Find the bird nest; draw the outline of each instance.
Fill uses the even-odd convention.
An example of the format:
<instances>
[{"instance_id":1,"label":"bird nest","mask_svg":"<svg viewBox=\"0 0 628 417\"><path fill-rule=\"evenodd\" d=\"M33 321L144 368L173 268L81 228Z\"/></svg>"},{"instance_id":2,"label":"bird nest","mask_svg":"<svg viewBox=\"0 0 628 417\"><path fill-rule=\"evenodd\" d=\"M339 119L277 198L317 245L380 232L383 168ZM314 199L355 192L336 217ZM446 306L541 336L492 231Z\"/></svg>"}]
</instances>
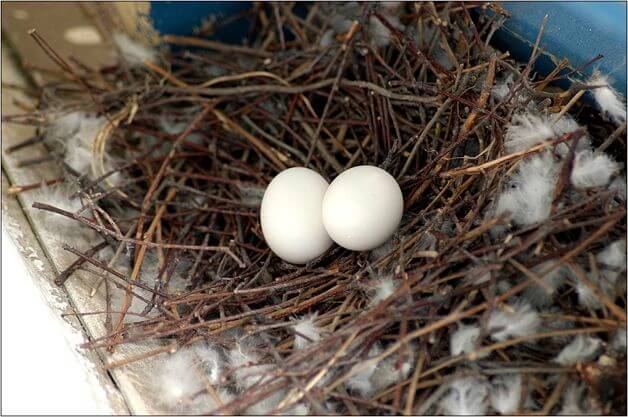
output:
<instances>
[{"instance_id":1,"label":"bird nest","mask_svg":"<svg viewBox=\"0 0 628 417\"><path fill-rule=\"evenodd\" d=\"M145 384L161 398L163 412L200 413L397 414L625 413L626 293L625 108L602 74L587 79L562 67L543 78L532 69L542 47L538 40L529 62L519 63L489 45L492 37L508 16L498 5L461 3L349 4L316 3L305 6L257 4L243 14L251 28L241 46L197 37L164 36L170 47L146 47L121 34L113 36L121 54L118 64L97 69L60 57L37 31L31 34L62 70L66 78L43 86L37 111L6 117L4 121L34 124L66 174L45 184L36 207L46 214L77 261L56 278L60 286L81 268L99 276L92 288L107 299L107 311L99 312L109 332L83 347L115 349L122 344L162 344L151 356L160 360ZM270 251L260 229L259 206L265 187L282 169L306 165L329 180L356 165L377 165L397 178L406 204L400 227L390 241L370 252L352 252L336 246L305 266L288 265ZM556 81L572 79L569 90L556 88ZM593 63L571 63L582 70Z\"/></svg>"}]
</instances>

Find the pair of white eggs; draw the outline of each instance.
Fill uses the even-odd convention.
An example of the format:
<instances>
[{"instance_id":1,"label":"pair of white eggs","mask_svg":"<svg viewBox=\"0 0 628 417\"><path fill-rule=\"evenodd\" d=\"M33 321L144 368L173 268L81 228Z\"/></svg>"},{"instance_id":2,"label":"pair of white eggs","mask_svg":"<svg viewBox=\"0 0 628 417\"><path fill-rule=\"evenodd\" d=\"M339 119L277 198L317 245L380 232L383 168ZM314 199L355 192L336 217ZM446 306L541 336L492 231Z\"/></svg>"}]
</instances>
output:
<instances>
[{"instance_id":1,"label":"pair of white eggs","mask_svg":"<svg viewBox=\"0 0 628 417\"><path fill-rule=\"evenodd\" d=\"M347 249L358 251L371 250L381 245L389 239L398 227L403 213L403 197L399 186L395 179L383 169L365 165L352 168L342 173L330 184L317 172L301 167L284 170L273 179L265 191L261 205L261 225L264 238L273 252L285 261L295 264L304 264L323 254L334 242Z\"/></svg>"}]
</instances>

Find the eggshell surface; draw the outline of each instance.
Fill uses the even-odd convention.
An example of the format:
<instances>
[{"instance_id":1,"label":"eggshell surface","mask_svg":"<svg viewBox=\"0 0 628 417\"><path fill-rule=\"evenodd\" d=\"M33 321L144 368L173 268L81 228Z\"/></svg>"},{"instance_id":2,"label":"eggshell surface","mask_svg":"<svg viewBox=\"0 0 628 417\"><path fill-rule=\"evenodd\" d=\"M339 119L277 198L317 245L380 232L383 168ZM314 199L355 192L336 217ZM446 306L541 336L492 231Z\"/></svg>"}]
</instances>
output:
<instances>
[{"instance_id":1,"label":"eggshell surface","mask_svg":"<svg viewBox=\"0 0 628 417\"><path fill-rule=\"evenodd\" d=\"M374 249L388 240L399 226L403 212L403 197L400 187L394 178L383 169L373 166L364 165L352 168L340 174L330 185L323 200L322 213L324 227L331 238L338 244L347 249L361 251Z\"/></svg>"},{"instance_id":2,"label":"eggshell surface","mask_svg":"<svg viewBox=\"0 0 628 417\"><path fill-rule=\"evenodd\" d=\"M278 174L270 183L265 191L261 205L261 226L264 238L272 251L283 260L295 264L303 264L316 258L324 253L333 243L323 226L322 217L322 201L328 186L327 181L319 174L307 168L298 167L285 170Z\"/></svg>"}]
</instances>

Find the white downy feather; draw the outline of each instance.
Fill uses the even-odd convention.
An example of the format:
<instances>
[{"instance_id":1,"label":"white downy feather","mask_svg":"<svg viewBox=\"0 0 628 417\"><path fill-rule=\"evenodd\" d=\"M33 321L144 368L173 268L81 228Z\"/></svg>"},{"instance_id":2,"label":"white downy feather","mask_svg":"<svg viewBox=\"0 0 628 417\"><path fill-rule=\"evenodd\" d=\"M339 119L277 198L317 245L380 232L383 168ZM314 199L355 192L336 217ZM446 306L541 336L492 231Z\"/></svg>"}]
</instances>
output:
<instances>
[{"instance_id":1,"label":"white downy feather","mask_svg":"<svg viewBox=\"0 0 628 417\"><path fill-rule=\"evenodd\" d=\"M522 390L522 378L520 374L497 377L491 382L490 391L490 402L492 407L501 414L506 415L510 415L516 413L519 409L519 405L521 400Z\"/></svg>"},{"instance_id":2,"label":"white downy feather","mask_svg":"<svg viewBox=\"0 0 628 417\"><path fill-rule=\"evenodd\" d=\"M391 279L393 278L382 278L375 283L372 288L373 294L370 300L369 305L374 306L385 300L391 296L395 291L397 283Z\"/></svg>"},{"instance_id":3,"label":"white downy feather","mask_svg":"<svg viewBox=\"0 0 628 417\"><path fill-rule=\"evenodd\" d=\"M504 139L504 144L505 150L509 153L526 150L536 145L548 140L554 139L575 131L581 127L570 115L564 115L556 122L553 115L538 115L531 113L522 113L514 116L508 126ZM576 150L584 150L590 148L590 140L586 137L581 137L577 144ZM556 145L556 150L561 156L565 156L569 151L569 142L564 142Z\"/></svg>"},{"instance_id":4,"label":"white downy feather","mask_svg":"<svg viewBox=\"0 0 628 417\"><path fill-rule=\"evenodd\" d=\"M196 354L213 348L199 345L193 347L183 348L174 353L167 356L155 365L153 377L150 381L153 390L157 393L162 405L166 407L168 411L175 411L181 413L188 413L209 412L217 406L213 399L206 393L196 396L200 392L205 389L208 376L203 373L204 359ZM227 391L219 390L219 394L224 398L225 402L229 400Z\"/></svg>"},{"instance_id":5,"label":"white downy feather","mask_svg":"<svg viewBox=\"0 0 628 417\"><path fill-rule=\"evenodd\" d=\"M440 407L445 414L454 415L482 415L486 414L487 407L488 391L486 384L481 380L471 377L454 380L449 387L448 393L441 400Z\"/></svg>"},{"instance_id":6,"label":"white downy feather","mask_svg":"<svg viewBox=\"0 0 628 417\"><path fill-rule=\"evenodd\" d=\"M233 371L233 378L236 385L241 389L247 389L259 383L262 383L270 378L269 374L276 369L272 364L261 363L261 358L252 348L248 343L240 342L236 342L236 346L228 352L229 363Z\"/></svg>"},{"instance_id":7,"label":"white downy feather","mask_svg":"<svg viewBox=\"0 0 628 417\"><path fill-rule=\"evenodd\" d=\"M510 218L514 223L524 226L534 224L545 220L549 217L553 195L557 180L558 168L551 155L545 154L529 158L521 162L516 173L512 177L509 188L502 192L498 199L495 210L496 216L510 211Z\"/></svg>"},{"instance_id":8,"label":"white downy feather","mask_svg":"<svg viewBox=\"0 0 628 417\"><path fill-rule=\"evenodd\" d=\"M450 351L452 355L459 355L459 354L472 352L475 348L475 344L480 334L480 327L473 325L466 325L460 324L457 330L451 334L450 341Z\"/></svg>"},{"instance_id":9,"label":"white downy feather","mask_svg":"<svg viewBox=\"0 0 628 417\"><path fill-rule=\"evenodd\" d=\"M132 39L128 35L121 33L114 33L113 36L114 43L115 43L122 56L129 64L139 66L143 65L145 60L153 63L157 62L158 54L154 49L143 45Z\"/></svg>"},{"instance_id":10,"label":"white downy feather","mask_svg":"<svg viewBox=\"0 0 628 417\"><path fill-rule=\"evenodd\" d=\"M488 328L491 333L491 337L498 341L502 341L512 337L522 336L534 333L537 331L541 323L538 313L529 303L522 301L518 301L507 308L513 311L506 311L506 309L494 309L489 318Z\"/></svg>"},{"instance_id":11,"label":"white downy feather","mask_svg":"<svg viewBox=\"0 0 628 417\"><path fill-rule=\"evenodd\" d=\"M618 352L626 353L627 345L627 333L626 329L620 329L614 332L611 340L611 344L612 348Z\"/></svg>"},{"instance_id":12,"label":"white downy feather","mask_svg":"<svg viewBox=\"0 0 628 417\"><path fill-rule=\"evenodd\" d=\"M361 369L345 381L345 384L349 390L357 393L363 397L367 397L375 391L375 387L371 379L378 367L379 363L375 363ZM367 360L379 355L382 351L380 344L374 344L369 352L368 357L363 360ZM360 362L351 369L362 366Z\"/></svg>"},{"instance_id":13,"label":"white downy feather","mask_svg":"<svg viewBox=\"0 0 628 417\"><path fill-rule=\"evenodd\" d=\"M585 387L583 383L571 383L565 390L562 399L562 405L558 415L565 415L569 416L578 415L597 415L601 414L601 410L596 407L591 406L587 401L588 395L585 394Z\"/></svg>"},{"instance_id":14,"label":"white downy feather","mask_svg":"<svg viewBox=\"0 0 628 417\"><path fill-rule=\"evenodd\" d=\"M622 175L614 179L608 187L609 191L614 192L617 198L622 201L626 202L626 194L627 188L626 175Z\"/></svg>"},{"instance_id":15,"label":"white downy feather","mask_svg":"<svg viewBox=\"0 0 628 417\"><path fill-rule=\"evenodd\" d=\"M37 195L36 201L48 204L66 211L74 213L78 212L83 205L79 198L70 199L71 191L65 186L61 184L48 186L44 183ZM65 216L47 211L42 210L38 212L46 219L45 225L51 232L68 231L77 230L78 221Z\"/></svg>"},{"instance_id":16,"label":"white downy feather","mask_svg":"<svg viewBox=\"0 0 628 417\"><path fill-rule=\"evenodd\" d=\"M602 87L596 88L591 91L598 106L601 112L616 124L620 124L626 121L626 105L617 91L610 86L608 77L604 76L596 69L589 80L589 84Z\"/></svg>"},{"instance_id":17,"label":"white downy feather","mask_svg":"<svg viewBox=\"0 0 628 417\"><path fill-rule=\"evenodd\" d=\"M572 341L572 342L565 346L554 360L554 362L564 365L569 365L584 361L593 360L597 355L602 345L602 341L598 338L582 335L577 335Z\"/></svg>"},{"instance_id":18,"label":"white downy feather","mask_svg":"<svg viewBox=\"0 0 628 417\"><path fill-rule=\"evenodd\" d=\"M508 73L507 75L497 82L496 82L491 91L491 95L499 102L503 101L508 95L512 86L513 86L514 77L512 73Z\"/></svg>"},{"instance_id":19,"label":"white downy feather","mask_svg":"<svg viewBox=\"0 0 628 417\"><path fill-rule=\"evenodd\" d=\"M309 316L304 317L299 320L292 326L295 332L294 347L297 349L303 349L319 341L321 337L321 331L318 327L315 322L318 314L314 314Z\"/></svg>"},{"instance_id":20,"label":"white downy feather","mask_svg":"<svg viewBox=\"0 0 628 417\"><path fill-rule=\"evenodd\" d=\"M605 153L596 153L589 150L585 150L577 153L574 159L573 169L570 178L571 182L575 187L580 188L600 187L607 185L612 177L619 169L618 164L614 161Z\"/></svg>"},{"instance_id":21,"label":"white downy feather","mask_svg":"<svg viewBox=\"0 0 628 417\"><path fill-rule=\"evenodd\" d=\"M383 389L387 388L404 380L409 376L413 368L415 361L414 352L416 348L412 345L410 349L401 349L401 364L399 361L399 355L395 354L388 357L381 361L372 376L371 379L373 386L373 391L377 392Z\"/></svg>"}]
</instances>

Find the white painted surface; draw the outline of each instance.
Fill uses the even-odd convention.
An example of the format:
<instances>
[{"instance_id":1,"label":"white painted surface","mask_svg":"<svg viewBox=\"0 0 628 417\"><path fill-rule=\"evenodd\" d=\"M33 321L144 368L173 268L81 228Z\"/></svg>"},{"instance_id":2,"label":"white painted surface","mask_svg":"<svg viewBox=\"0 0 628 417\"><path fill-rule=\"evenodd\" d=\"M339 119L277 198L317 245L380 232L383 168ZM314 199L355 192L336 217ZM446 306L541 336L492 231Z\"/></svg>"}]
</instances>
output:
<instances>
[{"instance_id":1,"label":"white painted surface","mask_svg":"<svg viewBox=\"0 0 628 417\"><path fill-rule=\"evenodd\" d=\"M34 284L19 253L3 227L2 234L2 414L107 414L111 412L95 399L84 365L76 351L75 343L67 340L70 330L51 310L41 292Z\"/></svg>"}]
</instances>

